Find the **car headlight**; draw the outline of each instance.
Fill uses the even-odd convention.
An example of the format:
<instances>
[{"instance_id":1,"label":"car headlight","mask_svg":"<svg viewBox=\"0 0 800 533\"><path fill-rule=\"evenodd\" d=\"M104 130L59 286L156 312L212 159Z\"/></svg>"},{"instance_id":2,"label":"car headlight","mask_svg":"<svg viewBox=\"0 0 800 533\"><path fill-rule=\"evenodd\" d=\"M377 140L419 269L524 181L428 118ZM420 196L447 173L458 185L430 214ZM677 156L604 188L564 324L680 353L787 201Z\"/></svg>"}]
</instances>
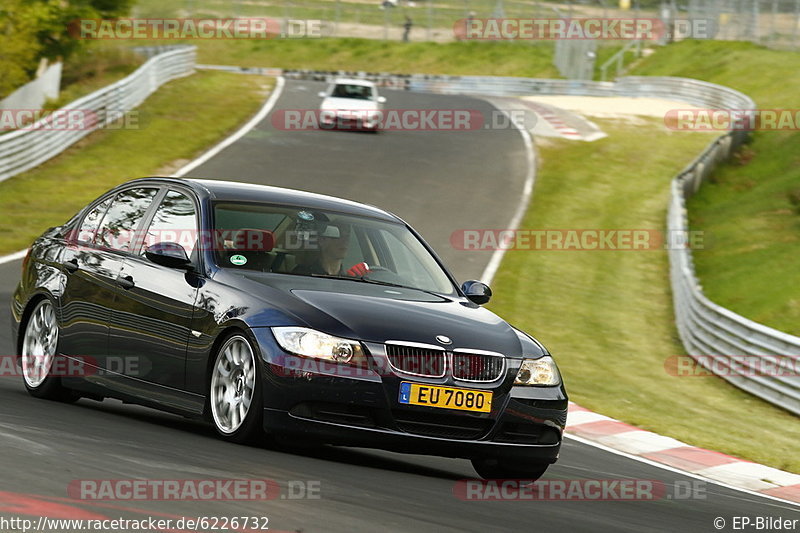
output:
<instances>
[{"instance_id":1,"label":"car headlight","mask_svg":"<svg viewBox=\"0 0 800 533\"><path fill-rule=\"evenodd\" d=\"M544 356L537 359L527 359L523 360L514 382L514 385L535 386L555 386L561 384L561 376L555 361L549 356Z\"/></svg>"},{"instance_id":2,"label":"car headlight","mask_svg":"<svg viewBox=\"0 0 800 533\"><path fill-rule=\"evenodd\" d=\"M272 327L272 331L279 345L288 352L298 355L331 361L339 363L362 362L365 357L362 347L359 342L329 335L312 329L299 327Z\"/></svg>"}]
</instances>

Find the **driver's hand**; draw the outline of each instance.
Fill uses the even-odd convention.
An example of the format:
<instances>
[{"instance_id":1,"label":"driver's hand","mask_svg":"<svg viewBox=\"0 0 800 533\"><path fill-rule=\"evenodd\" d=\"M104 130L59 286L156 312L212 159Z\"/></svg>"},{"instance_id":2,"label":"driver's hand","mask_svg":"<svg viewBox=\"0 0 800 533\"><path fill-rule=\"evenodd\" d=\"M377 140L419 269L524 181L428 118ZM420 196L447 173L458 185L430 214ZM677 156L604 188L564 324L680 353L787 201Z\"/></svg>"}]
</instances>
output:
<instances>
[{"instance_id":1,"label":"driver's hand","mask_svg":"<svg viewBox=\"0 0 800 533\"><path fill-rule=\"evenodd\" d=\"M347 276L358 277L362 277L371 271L370 270L368 264L365 262L360 262L350 267L346 272Z\"/></svg>"}]
</instances>

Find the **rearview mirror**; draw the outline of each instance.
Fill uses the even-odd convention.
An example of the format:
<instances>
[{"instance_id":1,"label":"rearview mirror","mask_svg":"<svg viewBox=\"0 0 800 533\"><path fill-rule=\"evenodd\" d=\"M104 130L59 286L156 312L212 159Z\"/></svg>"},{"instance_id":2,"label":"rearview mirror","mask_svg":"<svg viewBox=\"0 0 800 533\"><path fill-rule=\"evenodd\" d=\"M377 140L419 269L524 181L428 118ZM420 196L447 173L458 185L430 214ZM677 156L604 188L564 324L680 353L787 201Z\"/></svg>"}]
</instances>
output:
<instances>
[{"instance_id":1,"label":"rearview mirror","mask_svg":"<svg viewBox=\"0 0 800 533\"><path fill-rule=\"evenodd\" d=\"M387 102L385 101L387 101L385 97L381 96L380 95L377 99L377 102L382 104Z\"/></svg>"},{"instance_id":2,"label":"rearview mirror","mask_svg":"<svg viewBox=\"0 0 800 533\"><path fill-rule=\"evenodd\" d=\"M186 268L190 266L190 261L185 249L179 244L172 242L161 242L146 247L145 255L147 259L156 264L170 268Z\"/></svg>"},{"instance_id":3,"label":"rearview mirror","mask_svg":"<svg viewBox=\"0 0 800 533\"><path fill-rule=\"evenodd\" d=\"M318 94L318 96L321 98L325 98L327 96L326 93L327 92L321 91Z\"/></svg>"},{"instance_id":4,"label":"rearview mirror","mask_svg":"<svg viewBox=\"0 0 800 533\"><path fill-rule=\"evenodd\" d=\"M492 292L489 286L477 280L471 280L463 283L462 290L468 299L477 304L482 305L489 302L492 296Z\"/></svg>"}]
</instances>

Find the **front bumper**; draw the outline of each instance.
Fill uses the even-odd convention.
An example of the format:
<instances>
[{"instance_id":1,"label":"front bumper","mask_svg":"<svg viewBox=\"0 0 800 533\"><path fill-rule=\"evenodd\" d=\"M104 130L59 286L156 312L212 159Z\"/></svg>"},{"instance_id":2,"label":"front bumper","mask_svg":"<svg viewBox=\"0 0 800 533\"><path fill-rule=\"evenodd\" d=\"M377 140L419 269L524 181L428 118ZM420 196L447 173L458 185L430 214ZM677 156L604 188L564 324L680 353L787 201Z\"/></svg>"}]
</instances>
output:
<instances>
[{"instance_id":1,"label":"front bumper","mask_svg":"<svg viewBox=\"0 0 800 533\"><path fill-rule=\"evenodd\" d=\"M535 445L494 442L490 440L465 440L418 435L385 428L368 428L298 417L282 410L264 408L264 429L268 432L293 436L308 442L381 449L404 453L410 453L470 459L487 458L500 458L527 463L554 463L558 459L561 442L560 435L557 444Z\"/></svg>"},{"instance_id":2,"label":"front bumper","mask_svg":"<svg viewBox=\"0 0 800 533\"><path fill-rule=\"evenodd\" d=\"M362 114L335 114L331 112L322 112L320 122L323 128L330 129L353 130L376 130L379 125L379 120L377 116L371 115L366 113Z\"/></svg>"},{"instance_id":3,"label":"front bumper","mask_svg":"<svg viewBox=\"0 0 800 533\"><path fill-rule=\"evenodd\" d=\"M505 375L497 382L489 384L460 383L451 378L422 378L369 370L333 364L303 366L310 360L283 353L271 338L269 329L257 331L264 361L264 428L268 432L290 435L308 442L379 448L402 452L469 458L502 458L534 463L551 463L557 460L565 426L568 402L564 387L515 387L512 383L522 360L508 358ZM399 403L399 386L404 381L435 384L474 390L491 390L493 394L492 412L480 413ZM372 357L379 358L382 345L365 343Z\"/></svg>"}]
</instances>

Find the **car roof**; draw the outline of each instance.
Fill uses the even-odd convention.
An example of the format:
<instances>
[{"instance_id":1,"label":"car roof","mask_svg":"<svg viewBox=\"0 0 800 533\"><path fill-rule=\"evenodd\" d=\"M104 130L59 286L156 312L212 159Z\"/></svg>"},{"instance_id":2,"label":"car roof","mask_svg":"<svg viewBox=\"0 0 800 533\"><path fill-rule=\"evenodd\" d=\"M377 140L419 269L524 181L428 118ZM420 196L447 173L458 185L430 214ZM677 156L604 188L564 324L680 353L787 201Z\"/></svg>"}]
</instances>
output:
<instances>
[{"instance_id":1,"label":"car roof","mask_svg":"<svg viewBox=\"0 0 800 533\"><path fill-rule=\"evenodd\" d=\"M190 187L200 196L204 196L213 201L250 202L297 206L339 212L345 214L375 218L395 222L403 222L399 217L385 210L366 204L332 196L286 188L248 183L197 178L150 177L128 182L125 186L141 182L153 182L181 184Z\"/></svg>"},{"instance_id":2,"label":"car roof","mask_svg":"<svg viewBox=\"0 0 800 533\"><path fill-rule=\"evenodd\" d=\"M362 79L342 78L336 78L333 83L336 85L357 85L364 86L375 87L375 83L371 81Z\"/></svg>"}]
</instances>

